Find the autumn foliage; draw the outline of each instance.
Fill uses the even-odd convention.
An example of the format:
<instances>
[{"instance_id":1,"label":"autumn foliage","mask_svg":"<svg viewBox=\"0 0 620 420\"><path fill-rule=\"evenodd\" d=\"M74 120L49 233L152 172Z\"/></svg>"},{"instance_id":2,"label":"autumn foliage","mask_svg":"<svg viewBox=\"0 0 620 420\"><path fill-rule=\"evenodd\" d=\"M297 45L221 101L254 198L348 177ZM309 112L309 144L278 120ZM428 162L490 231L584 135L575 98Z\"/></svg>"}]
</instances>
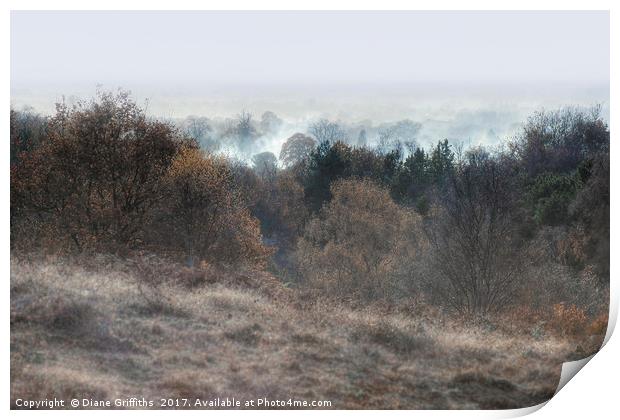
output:
<instances>
[{"instance_id":1,"label":"autumn foliage","mask_svg":"<svg viewBox=\"0 0 620 420\"><path fill-rule=\"evenodd\" d=\"M305 277L311 285L341 297L364 299L389 298L399 293L403 283L411 282L410 261L415 259L418 244L416 235L421 233L419 216L393 202L388 191L369 180L342 180L334 183L331 188L332 200L323 208L318 216L310 221L299 243L297 255Z\"/></svg>"},{"instance_id":2,"label":"autumn foliage","mask_svg":"<svg viewBox=\"0 0 620 420\"><path fill-rule=\"evenodd\" d=\"M172 249L183 250L191 266L197 260L216 262L236 262L243 260L258 262L268 255L267 250L262 246L259 222L250 215L233 183L231 171L226 161L222 158L207 154L199 149L193 148L185 148L177 156L170 167L165 179L165 188L166 194L163 200L156 231L163 233L162 243L167 241Z\"/></svg>"},{"instance_id":3,"label":"autumn foliage","mask_svg":"<svg viewBox=\"0 0 620 420\"><path fill-rule=\"evenodd\" d=\"M100 93L97 98L70 106L59 104L55 114L47 119L31 112L11 111L11 241L13 249L71 254L104 253L126 256L146 253L174 260L192 268L217 265L270 267L286 284L357 304L422 300L459 316L487 318L528 308L539 316L545 306L563 334L570 323L586 328L580 310L589 322L605 310L609 262L609 130L597 113L574 109L534 115L505 150L460 149L444 138L425 150L405 135L417 130L381 131L375 148L351 143L351 127L321 119L309 125L306 133L297 132L283 142L279 161L273 153L255 148L261 131L275 134L282 122L273 114L266 113L260 126L244 111L222 129L207 119L191 118L179 126L151 118L126 92ZM235 145L246 161L215 153L216 148L206 146L216 137L220 147Z\"/></svg>"},{"instance_id":4,"label":"autumn foliage","mask_svg":"<svg viewBox=\"0 0 620 420\"><path fill-rule=\"evenodd\" d=\"M117 94L101 93L96 100L71 106L59 104L55 115L49 119L46 136L41 139L38 147L23 151L11 168L11 202L13 246L43 246L48 249L69 251L119 251L146 248L152 248L174 253L186 253L189 260L198 257L229 261L247 258L253 262L263 255L257 221L252 218L236 197L230 181L229 169L224 161L203 155L194 141L181 135L173 125L148 118L143 110L124 91ZM224 252L223 240L228 244Z\"/></svg>"}]
</instances>

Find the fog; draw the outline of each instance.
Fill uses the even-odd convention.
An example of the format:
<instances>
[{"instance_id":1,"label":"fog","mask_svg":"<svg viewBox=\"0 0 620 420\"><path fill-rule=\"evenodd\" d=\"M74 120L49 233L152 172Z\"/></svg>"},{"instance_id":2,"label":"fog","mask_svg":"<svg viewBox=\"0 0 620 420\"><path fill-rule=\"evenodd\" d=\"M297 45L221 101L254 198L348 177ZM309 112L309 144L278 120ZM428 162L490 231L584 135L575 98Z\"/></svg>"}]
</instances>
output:
<instances>
[{"instance_id":1,"label":"fog","mask_svg":"<svg viewBox=\"0 0 620 420\"><path fill-rule=\"evenodd\" d=\"M322 118L339 124L352 144L359 143L360 130L365 130L368 145L376 145L394 127L415 127L399 138L425 147L443 138L462 143L495 145L513 136L529 115L543 108L601 105L604 119L609 119L609 12L164 12L17 12L11 13L11 100L13 108L31 107L43 114L53 114L55 103L92 97L98 88L103 90L128 89L147 109L149 115L170 120L182 126L187 116L204 117L219 145L218 150L245 159L257 152L270 151L278 156L281 144L294 132L307 132L309 125ZM250 113L257 130L250 143L241 149L225 134L232 121L240 112ZM282 122L268 130L260 129L261 116L269 110Z\"/></svg>"},{"instance_id":2,"label":"fog","mask_svg":"<svg viewBox=\"0 0 620 420\"><path fill-rule=\"evenodd\" d=\"M426 148L445 137L455 144L495 146L501 144L515 135L530 115L542 109L554 109L565 106L588 106L600 105L603 118L609 121L609 89L607 85L591 86L549 84L526 87L515 85L463 85L437 84L422 86L341 86L289 87L223 86L217 89L189 88L164 89L157 86L123 86L105 85L85 87L65 85L56 88L44 87L37 89L12 89L12 106L17 109L32 107L37 112L48 115L53 113L56 102L74 103L81 99L94 97L98 89L108 90L129 89L138 103L145 107L149 116L170 121L185 129L189 118L206 122L210 129L208 136L219 144L216 151L248 161L253 154L268 151L278 156L283 142L295 132L307 133L310 125L321 119L326 119L339 125L346 133L346 141L359 146L359 134L364 129L368 146L378 146L381 135L404 123L418 128L405 133L394 133L391 140L403 142L415 142L418 146ZM226 132L242 111L250 114L257 134L242 151ZM261 128L261 118L265 112L274 113L281 122L277 127Z\"/></svg>"}]
</instances>

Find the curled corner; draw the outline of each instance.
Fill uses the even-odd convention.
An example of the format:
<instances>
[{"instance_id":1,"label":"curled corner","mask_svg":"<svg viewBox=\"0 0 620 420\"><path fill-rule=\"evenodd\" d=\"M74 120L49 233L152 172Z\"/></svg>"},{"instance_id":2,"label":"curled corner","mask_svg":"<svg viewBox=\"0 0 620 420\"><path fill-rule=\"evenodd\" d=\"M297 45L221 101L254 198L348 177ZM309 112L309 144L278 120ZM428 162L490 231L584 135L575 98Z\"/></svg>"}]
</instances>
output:
<instances>
[{"instance_id":1,"label":"curled corner","mask_svg":"<svg viewBox=\"0 0 620 420\"><path fill-rule=\"evenodd\" d=\"M598 351L588 357L578 360L563 363L560 380L555 392L554 396L588 363L608 342L615 328L618 314L618 304L611 304L606 333L602 344Z\"/></svg>"},{"instance_id":2,"label":"curled corner","mask_svg":"<svg viewBox=\"0 0 620 420\"><path fill-rule=\"evenodd\" d=\"M584 367L595 355L596 353L582 359L563 363L561 373L560 380L556 389L554 396Z\"/></svg>"},{"instance_id":3,"label":"curled corner","mask_svg":"<svg viewBox=\"0 0 620 420\"><path fill-rule=\"evenodd\" d=\"M608 319L608 323L605 337L601 346L597 352L583 359L563 363L561 373L560 380L554 394L554 396L594 357L608 342L615 329L616 323L618 316L618 303L616 299L611 299L610 311ZM539 410L545 406L551 399L536 405L517 409L505 410L501 412L497 418L513 418L526 416Z\"/></svg>"},{"instance_id":4,"label":"curled corner","mask_svg":"<svg viewBox=\"0 0 620 420\"><path fill-rule=\"evenodd\" d=\"M547 404L549 400L548 400L538 404L530 407L526 407L517 409L505 410L499 418L512 418L523 417L531 414L539 410Z\"/></svg>"},{"instance_id":5,"label":"curled corner","mask_svg":"<svg viewBox=\"0 0 620 420\"><path fill-rule=\"evenodd\" d=\"M591 355L583 359L563 363L560 380L558 385L554 394L555 395L600 351L607 344L615 329L618 316L618 299L612 294L610 300L610 304L607 328L605 336L602 344L598 351Z\"/></svg>"},{"instance_id":6,"label":"curled corner","mask_svg":"<svg viewBox=\"0 0 620 420\"><path fill-rule=\"evenodd\" d=\"M555 395L599 352L607 344L615 329L618 316L618 305L616 300L612 300L611 302L606 333L602 344L598 351L591 355L583 359L563 363L560 380L557 388L554 394Z\"/></svg>"},{"instance_id":7,"label":"curled corner","mask_svg":"<svg viewBox=\"0 0 620 420\"><path fill-rule=\"evenodd\" d=\"M554 396L594 357L596 353L588 357L575 361L567 362L563 363L560 379L559 383L554 393ZM513 418L526 416L539 410L545 406L551 399L549 399L537 405L518 409L506 410L500 418Z\"/></svg>"},{"instance_id":8,"label":"curled corner","mask_svg":"<svg viewBox=\"0 0 620 420\"><path fill-rule=\"evenodd\" d=\"M617 309L618 305L611 305L606 334L602 344L598 351L588 357L578 360L563 363L560 380L556 389L554 396L589 362L607 343L614 331L617 319Z\"/></svg>"},{"instance_id":9,"label":"curled corner","mask_svg":"<svg viewBox=\"0 0 620 420\"><path fill-rule=\"evenodd\" d=\"M618 316L618 303L617 299L612 299L610 303L610 309L608 319L608 323L606 333L601 349L606 345L609 340L615 329L616 324Z\"/></svg>"},{"instance_id":10,"label":"curled corner","mask_svg":"<svg viewBox=\"0 0 620 420\"><path fill-rule=\"evenodd\" d=\"M583 359L563 363L559 382L553 396L555 396L608 342L614 330L617 319L617 305L611 305L609 320L605 337L600 349L595 353ZM526 416L539 410L547 404L552 399L550 399L537 405L518 409L507 410L498 418L513 418Z\"/></svg>"}]
</instances>

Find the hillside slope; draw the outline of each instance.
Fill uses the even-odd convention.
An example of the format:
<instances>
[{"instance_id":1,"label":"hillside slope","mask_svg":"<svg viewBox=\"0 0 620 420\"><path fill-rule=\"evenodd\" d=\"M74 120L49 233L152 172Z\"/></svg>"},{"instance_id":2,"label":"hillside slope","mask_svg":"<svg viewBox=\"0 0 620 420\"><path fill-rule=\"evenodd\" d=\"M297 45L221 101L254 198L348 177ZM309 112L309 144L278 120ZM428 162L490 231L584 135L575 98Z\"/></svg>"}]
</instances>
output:
<instances>
[{"instance_id":1,"label":"hillside slope","mask_svg":"<svg viewBox=\"0 0 620 420\"><path fill-rule=\"evenodd\" d=\"M537 404L551 397L558 383L562 362L574 358L574 345L557 338L516 337L482 328L465 328L442 319L409 315L405 312L380 313L375 309L352 309L322 301L311 301L295 291L283 287L269 274L257 272L230 275L224 280L193 289L171 285L159 291L160 301L153 300L138 284L128 270L110 265L90 271L66 262L26 262L12 258L11 277L11 398L31 399L58 398L126 399L132 397L156 400L160 398L219 398L287 400L329 400L333 409L378 408L425 409L436 408L518 408Z\"/></svg>"}]
</instances>

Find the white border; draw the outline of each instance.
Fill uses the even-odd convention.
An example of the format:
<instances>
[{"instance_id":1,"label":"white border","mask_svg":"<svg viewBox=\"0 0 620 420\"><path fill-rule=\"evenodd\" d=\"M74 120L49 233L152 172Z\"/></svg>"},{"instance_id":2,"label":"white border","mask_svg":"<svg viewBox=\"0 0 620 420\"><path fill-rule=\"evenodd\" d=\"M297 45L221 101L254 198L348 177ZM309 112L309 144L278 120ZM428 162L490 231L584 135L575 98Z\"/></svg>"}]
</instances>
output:
<instances>
[{"instance_id":1,"label":"white border","mask_svg":"<svg viewBox=\"0 0 620 420\"><path fill-rule=\"evenodd\" d=\"M4 100L1 121L4 151L3 169L5 176L0 188L4 204L1 210L5 223L2 227L1 241L4 254L1 265L5 280L4 289L5 317L2 326L2 364L4 375L2 383L2 394L5 411L10 408L9 347L10 339L8 322L10 306L8 287L10 274L9 265L9 147L10 69L8 61L10 46L10 10L255 10L611 10L611 69L618 68L618 12L620 3L602 0L577 1L573 0L555 1L546 0L498 1L480 0L467 2L452 0L421 1L385 0L378 2L359 0L354 3L338 0L291 1L275 0L259 2L247 0L213 1L183 0L168 1L154 0L142 2L130 0L85 1L69 0L49 1L40 0L22 1L9 0L4 2L4 11L0 25L2 37L2 55L5 59L1 70L4 83L0 87ZM532 418L564 418L568 419L599 418L610 418L617 413L618 403L617 389L619 368L620 343L613 335L602 351L594 357L585 369L541 409L532 414ZM462 418L471 419L512 417L528 414L532 409L502 411L357 411L353 412L337 411L319 413L327 418L345 417L366 418L377 416L386 416L398 418ZM288 418L293 413L285 411L233 412L222 411L172 412L116 411L113 416L158 418L180 415L195 418L221 418L246 414L259 418ZM618 231L616 219L611 219L611 263L611 319L615 325L618 308L618 281L614 278L618 268L618 240L613 235ZM52 419L66 416L76 418L84 416L84 411L71 411L21 412L11 411L9 415L22 418L30 418L41 415ZM611 153L612 203L616 203L618 174L617 153ZM612 150L615 150L615 128L619 127L618 114L612 106L610 113L610 125L612 137ZM618 97L616 77L611 77L610 105ZM105 411L93 411L86 414L95 418L104 418L113 414ZM298 411L295 416L309 418L318 414L312 411ZM612 215L616 214L617 206L612 205Z\"/></svg>"}]
</instances>

